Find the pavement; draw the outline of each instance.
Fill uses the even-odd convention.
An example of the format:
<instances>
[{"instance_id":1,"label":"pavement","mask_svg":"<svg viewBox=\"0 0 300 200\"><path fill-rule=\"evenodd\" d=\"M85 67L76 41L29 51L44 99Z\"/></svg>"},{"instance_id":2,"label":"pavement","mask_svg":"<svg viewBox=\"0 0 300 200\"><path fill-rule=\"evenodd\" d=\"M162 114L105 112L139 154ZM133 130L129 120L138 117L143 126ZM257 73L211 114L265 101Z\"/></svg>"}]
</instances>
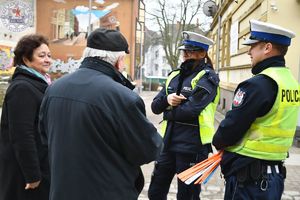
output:
<instances>
[{"instance_id":1,"label":"pavement","mask_svg":"<svg viewBox=\"0 0 300 200\"><path fill-rule=\"evenodd\" d=\"M285 163L287 170L287 177L285 181L285 187L283 195L281 199L284 200L300 200L300 148L292 146L289 152L289 158L287 158ZM222 200L224 196L224 180L221 175L219 167L218 169L209 182L202 186L202 190L200 196L202 200ZM159 130L160 126L159 122L163 119L161 115L154 115L150 108L152 100L157 93L152 91L142 91L140 94L144 101L146 106L146 112L148 118ZM151 163L141 166L145 177L145 185L142 192L137 200L144 200L148 199L147 194L152 173L154 165L152 161ZM177 184L176 178L175 176L171 184L168 196L168 200L176 200ZM216 128L218 124L225 116L220 113L216 113Z\"/></svg>"}]
</instances>

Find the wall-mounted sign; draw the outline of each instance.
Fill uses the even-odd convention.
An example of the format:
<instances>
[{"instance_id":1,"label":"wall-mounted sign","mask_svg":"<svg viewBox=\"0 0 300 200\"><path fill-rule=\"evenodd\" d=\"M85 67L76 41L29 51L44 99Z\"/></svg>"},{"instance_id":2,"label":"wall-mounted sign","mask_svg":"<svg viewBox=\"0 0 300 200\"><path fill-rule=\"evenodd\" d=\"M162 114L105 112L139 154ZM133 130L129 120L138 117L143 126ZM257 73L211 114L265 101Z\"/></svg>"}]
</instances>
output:
<instances>
[{"instance_id":1,"label":"wall-mounted sign","mask_svg":"<svg viewBox=\"0 0 300 200\"><path fill-rule=\"evenodd\" d=\"M25 1L6 1L8 2L3 2L0 9L0 15L1 21L4 27L5 28L12 32L21 32L25 30L29 27L33 27L34 23L34 12L32 4L24 2Z\"/></svg>"},{"instance_id":2,"label":"wall-mounted sign","mask_svg":"<svg viewBox=\"0 0 300 200\"><path fill-rule=\"evenodd\" d=\"M237 20L236 22L232 23L230 33L230 55L232 55L237 54L238 50L238 32L239 28L238 30L239 24Z\"/></svg>"}]
</instances>

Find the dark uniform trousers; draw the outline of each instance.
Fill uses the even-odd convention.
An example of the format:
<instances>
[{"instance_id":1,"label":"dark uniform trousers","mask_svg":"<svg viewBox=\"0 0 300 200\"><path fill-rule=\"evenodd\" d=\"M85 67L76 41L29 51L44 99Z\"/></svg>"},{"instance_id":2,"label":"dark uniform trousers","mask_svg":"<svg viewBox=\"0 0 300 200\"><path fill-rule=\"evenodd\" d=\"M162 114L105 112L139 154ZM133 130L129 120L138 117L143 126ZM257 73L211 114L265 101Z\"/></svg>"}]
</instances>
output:
<instances>
[{"instance_id":1,"label":"dark uniform trousers","mask_svg":"<svg viewBox=\"0 0 300 200\"><path fill-rule=\"evenodd\" d=\"M149 200L166 200L170 185L175 174L177 174L189 168L195 164L207 158L207 156L202 154L191 154L172 152L162 152L158 160L156 161L154 170L152 176L151 182L148 193ZM178 179L178 185L177 200L200 200L200 197L199 197L201 189L201 185L196 185L192 184L188 185Z\"/></svg>"},{"instance_id":2,"label":"dark uniform trousers","mask_svg":"<svg viewBox=\"0 0 300 200\"><path fill-rule=\"evenodd\" d=\"M249 178L244 179L239 177L239 175L233 175L226 178L226 191L225 195L224 200L280 200L284 189L285 171L281 172L277 166L273 165L271 166L266 166L264 171L263 171L261 176L256 180ZM285 170L284 166L279 167Z\"/></svg>"}]
</instances>

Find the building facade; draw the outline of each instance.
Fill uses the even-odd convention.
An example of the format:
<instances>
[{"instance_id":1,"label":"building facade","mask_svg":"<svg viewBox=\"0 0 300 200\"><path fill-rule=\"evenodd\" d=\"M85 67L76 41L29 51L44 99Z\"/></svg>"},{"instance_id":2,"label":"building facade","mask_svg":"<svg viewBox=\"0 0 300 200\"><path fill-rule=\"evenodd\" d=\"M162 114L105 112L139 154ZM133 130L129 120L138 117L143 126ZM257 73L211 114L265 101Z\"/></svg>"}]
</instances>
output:
<instances>
[{"instance_id":1,"label":"building facade","mask_svg":"<svg viewBox=\"0 0 300 200\"><path fill-rule=\"evenodd\" d=\"M293 40L286 56L286 64L291 70L296 79L300 81L300 75L299 71L300 67L300 28L299 24L300 16L300 0L290 0L286 1L278 0L255 0L251 1L241 0L215 0L218 7L217 13L214 15L214 19L211 28L210 36L216 42L210 53L212 58L220 77L221 95L219 107L219 111L224 113L230 110L234 91L238 84L252 76L251 69L251 62L250 58L247 54L249 47L242 45L243 40L249 37L250 30L249 23L250 18L279 25L295 32L296 36Z\"/></svg>"},{"instance_id":2,"label":"building facade","mask_svg":"<svg viewBox=\"0 0 300 200\"><path fill-rule=\"evenodd\" d=\"M295 32L296 37L292 39L288 52L285 57L286 61L286 66L290 68L296 80L300 81L300 28L299 24L300 16L300 0L289 0L285 1L279 0L255 0L251 1L241 0L215 0L218 7L217 13L214 15L214 19L211 28L210 36L216 42L210 53L212 57L221 80L220 85L220 102L218 108L219 111L225 114L231 108L234 91L238 84L252 76L251 69L251 62L250 58L247 54L249 47L242 45L243 40L249 37L250 30L249 23L250 18L279 25ZM299 116L296 136L300 138L300 118Z\"/></svg>"},{"instance_id":3,"label":"building facade","mask_svg":"<svg viewBox=\"0 0 300 200\"><path fill-rule=\"evenodd\" d=\"M144 76L149 77L153 76L156 77L167 77L169 73L172 69L170 65L169 65L165 56L165 52L162 45L160 44L156 44L158 45L152 45L150 46L145 54L145 61L143 67Z\"/></svg>"}]
</instances>

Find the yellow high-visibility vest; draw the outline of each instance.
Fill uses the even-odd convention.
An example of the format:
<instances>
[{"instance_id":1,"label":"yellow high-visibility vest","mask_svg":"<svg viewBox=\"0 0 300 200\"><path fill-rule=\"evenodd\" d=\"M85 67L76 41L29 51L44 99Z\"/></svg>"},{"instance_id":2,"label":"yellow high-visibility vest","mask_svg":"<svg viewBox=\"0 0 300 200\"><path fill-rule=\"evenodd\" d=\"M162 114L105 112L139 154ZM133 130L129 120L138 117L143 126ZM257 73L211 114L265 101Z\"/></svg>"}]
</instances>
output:
<instances>
[{"instance_id":1,"label":"yellow high-visibility vest","mask_svg":"<svg viewBox=\"0 0 300 200\"><path fill-rule=\"evenodd\" d=\"M287 156L288 149L291 147L297 124L298 114L300 103L300 89L299 84L293 77L289 69L285 67L272 67L266 69L260 73L266 75L276 81L278 88L277 96L273 106L269 112L265 115L256 119L246 133L243 139L237 145L229 147L226 150L250 157L267 160L284 160Z\"/></svg>"},{"instance_id":2,"label":"yellow high-visibility vest","mask_svg":"<svg viewBox=\"0 0 300 200\"><path fill-rule=\"evenodd\" d=\"M207 105L205 109L200 113L198 118L199 126L199 130L201 142L203 144L207 144L212 142L212 139L215 132L214 127L214 117L216 109L219 99L219 88L218 86L217 93L217 94L214 100L214 101ZM202 77L206 72L204 71L206 70L201 70L191 81L191 86L193 90L196 87L197 83ZM166 90L166 94L168 95L168 87L172 79L179 74L179 71L173 71L169 76L166 82L165 86ZM167 125L167 120L162 121L162 126L161 135L164 136L166 131Z\"/></svg>"}]
</instances>

